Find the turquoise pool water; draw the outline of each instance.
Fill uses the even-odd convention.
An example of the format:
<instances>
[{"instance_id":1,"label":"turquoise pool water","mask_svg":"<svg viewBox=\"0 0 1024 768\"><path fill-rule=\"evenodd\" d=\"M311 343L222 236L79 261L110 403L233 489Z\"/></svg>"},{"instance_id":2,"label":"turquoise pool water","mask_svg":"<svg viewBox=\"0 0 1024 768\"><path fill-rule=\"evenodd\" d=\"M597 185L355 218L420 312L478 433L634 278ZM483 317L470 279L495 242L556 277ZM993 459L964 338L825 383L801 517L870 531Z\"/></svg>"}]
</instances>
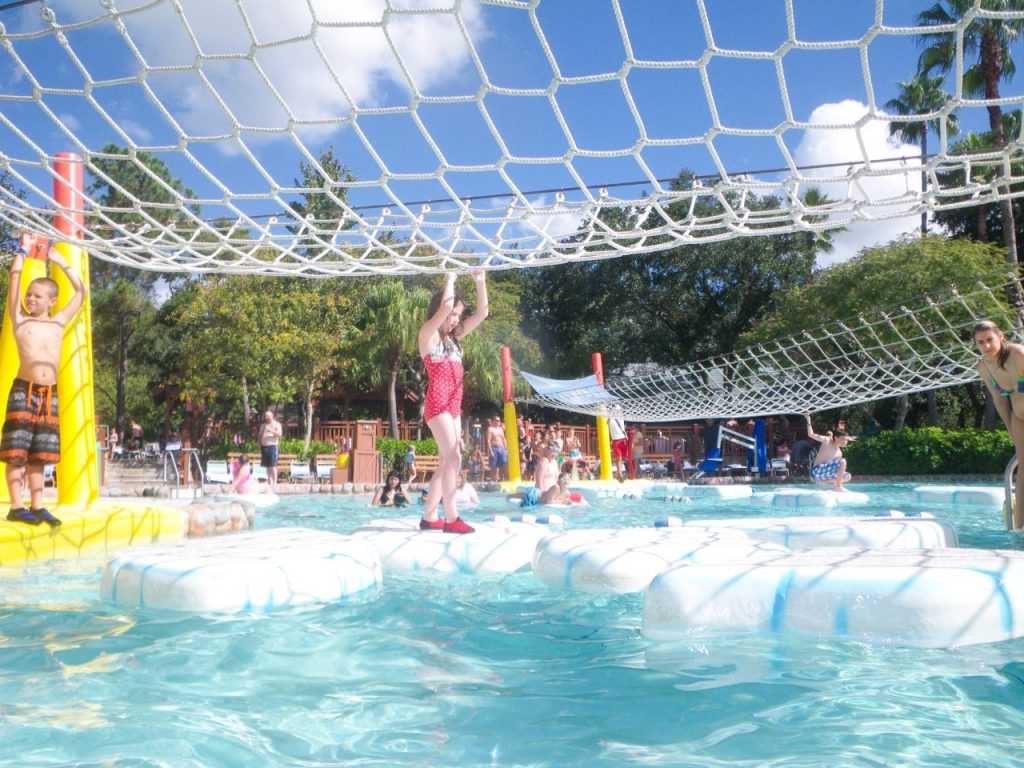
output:
<instances>
[{"instance_id":1,"label":"turquoise pool water","mask_svg":"<svg viewBox=\"0 0 1024 768\"><path fill-rule=\"evenodd\" d=\"M35 569L5 579L0 615L0 762L13 766L954 766L1024 766L1024 640L952 650L924 650L808 637L740 637L680 644L650 643L640 635L641 595L601 596L558 593L524 573L503 576L389 574L379 595L365 602L253 617L215 617L126 610L98 601L100 561ZM602 500L566 519L570 527L644 525L664 514L688 517L766 516L766 509L743 502L689 504L628 500ZM349 497L293 497L264 512L259 527L297 525L342 532L381 515ZM932 509L956 522L963 546L1020 548L1018 539L1003 532L999 510ZM910 486L859 486L873 497L870 510L912 508ZM497 496L469 520L510 509Z\"/></svg>"}]
</instances>

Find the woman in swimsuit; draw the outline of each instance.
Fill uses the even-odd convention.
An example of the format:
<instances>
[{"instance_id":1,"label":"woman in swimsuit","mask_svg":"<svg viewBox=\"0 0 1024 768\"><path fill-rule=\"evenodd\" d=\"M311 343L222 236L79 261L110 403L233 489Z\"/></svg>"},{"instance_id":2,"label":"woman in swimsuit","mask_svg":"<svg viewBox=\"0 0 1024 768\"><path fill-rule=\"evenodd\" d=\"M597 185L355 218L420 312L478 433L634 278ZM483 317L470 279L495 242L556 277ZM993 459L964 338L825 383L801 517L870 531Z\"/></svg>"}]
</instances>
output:
<instances>
[{"instance_id":1,"label":"woman in swimsuit","mask_svg":"<svg viewBox=\"0 0 1024 768\"><path fill-rule=\"evenodd\" d=\"M368 506L383 506L404 507L407 502L407 498L402 489L399 475L392 473L388 477L384 486L380 487L375 494L374 498Z\"/></svg>"},{"instance_id":2,"label":"woman in swimsuit","mask_svg":"<svg viewBox=\"0 0 1024 768\"><path fill-rule=\"evenodd\" d=\"M461 424L463 377L461 341L488 316L488 304L484 271L475 270L471 273L476 287L476 309L463 321L464 302L455 294L456 273L451 272L446 275L445 287L432 298L427 314L428 318L418 333L418 348L426 370L428 381L424 410L424 418L436 441L440 458L437 470L431 479L426 507L419 527L424 530L443 530L450 533L469 533L475 530L459 518L456 505L457 478L462 465ZM437 509L443 498L445 518L439 519Z\"/></svg>"},{"instance_id":3,"label":"woman in swimsuit","mask_svg":"<svg viewBox=\"0 0 1024 768\"><path fill-rule=\"evenodd\" d=\"M992 395L995 408L1006 425L1014 445L1017 457L1024 457L1024 346L1008 342L1000 328L991 321L983 320L974 326L972 333L975 344L982 356L976 368ZM1013 529L1024 529L1024 471L1018 472L1016 490L1016 503L1013 515Z\"/></svg>"},{"instance_id":4,"label":"woman in swimsuit","mask_svg":"<svg viewBox=\"0 0 1024 768\"><path fill-rule=\"evenodd\" d=\"M248 456L243 454L238 460L234 468L234 479L227 489L229 493L235 493L244 495L258 493L260 490L258 482L252 475L251 470L251 466Z\"/></svg>"}]
</instances>

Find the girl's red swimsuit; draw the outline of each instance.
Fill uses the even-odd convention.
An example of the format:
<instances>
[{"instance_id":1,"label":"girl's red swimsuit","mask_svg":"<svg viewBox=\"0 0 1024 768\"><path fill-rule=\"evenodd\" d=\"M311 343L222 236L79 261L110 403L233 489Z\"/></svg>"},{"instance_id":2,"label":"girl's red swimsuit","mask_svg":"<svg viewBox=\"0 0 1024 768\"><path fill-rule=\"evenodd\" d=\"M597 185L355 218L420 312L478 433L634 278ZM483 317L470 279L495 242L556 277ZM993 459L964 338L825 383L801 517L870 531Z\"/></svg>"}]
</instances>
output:
<instances>
[{"instance_id":1,"label":"girl's red swimsuit","mask_svg":"<svg viewBox=\"0 0 1024 768\"><path fill-rule=\"evenodd\" d=\"M424 420L428 422L440 413L450 413L453 418L461 415L463 395L463 366L461 349L450 339L444 339L440 345L423 358L424 364L428 378L428 385L425 399Z\"/></svg>"}]
</instances>

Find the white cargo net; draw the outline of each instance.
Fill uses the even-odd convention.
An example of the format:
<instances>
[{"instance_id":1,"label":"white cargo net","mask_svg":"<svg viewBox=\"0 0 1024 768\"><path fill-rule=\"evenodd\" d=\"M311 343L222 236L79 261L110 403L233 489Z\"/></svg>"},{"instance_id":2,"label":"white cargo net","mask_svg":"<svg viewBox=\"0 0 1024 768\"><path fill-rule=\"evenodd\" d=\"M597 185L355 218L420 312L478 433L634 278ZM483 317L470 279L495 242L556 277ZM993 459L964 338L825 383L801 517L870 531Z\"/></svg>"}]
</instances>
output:
<instances>
[{"instance_id":1,"label":"white cargo net","mask_svg":"<svg viewBox=\"0 0 1024 768\"><path fill-rule=\"evenodd\" d=\"M708 418L754 417L778 414L814 412L979 380L975 367L979 358L971 337L971 329L980 319L990 319L1020 338L1018 314L1008 307L1006 288L992 289L980 284L977 289L963 293L953 290L950 295L915 309L904 308L862 316L717 358L676 368L649 367L647 372L608 378L602 389L593 376L573 381L555 382L526 375L535 395L518 401L596 416L619 416L635 422L656 422Z\"/></svg>"},{"instance_id":2,"label":"white cargo net","mask_svg":"<svg viewBox=\"0 0 1024 768\"><path fill-rule=\"evenodd\" d=\"M982 112L990 102L965 96L958 77L973 61L956 60L947 88L953 97L941 110L900 120L938 122L938 140L923 170L911 146L902 157L871 156L865 136L888 129L890 117L876 99L876 78L890 86L902 73L871 71L874 52L897 44L911 47L927 28L886 24L898 2L875 1L873 17L852 21L845 3L820 3L801 13L843 14L843 39L806 39L791 0L779 0L778 35L766 38L764 50L742 50L718 44L742 19L726 24L709 2L589 0L558 16L558 3L537 0L312 0L283 3L266 0L0 0L4 79L0 87L0 166L27 195L0 194L0 219L54 235L53 161L61 151L82 156L87 182L113 183L97 162L116 159L142 181L111 196L86 194L83 246L103 260L154 271L282 274L316 276L431 273L449 269L520 267L637 254L742 236L808 231L985 203L1018 195L1020 136L1008 136L1008 147L965 157L951 154L946 117L956 110ZM851 98L865 103L864 115L852 122L811 121L806 82L828 77L837 56L860 62L848 84ZM772 105L762 126L735 101L732 65L754 69L770 83L757 98ZM801 167L793 147L809 137L821 142L852 136L850 155L824 167ZM673 34L692 35L686 47L651 49L639 26L662 17L674 19ZM745 146L771 150L772 168L736 168ZM604 20L601 51L577 27L581 11ZM980 18L1020 18L1019 13L973 9L957 25L939 30L956 34ZM320 161L328 147L353 174L332 173ZM180 186L154 175L142 153L161 161ZM809 189L824 187L832 201L817 206L803 202ZM652 99L638 84L657 77L663 97ZM578 116L583 102L600 105L600 121ZM526 59L543 64L541 77L518 70ZM1018 92L998 100L1005 111L1022 105ZM683 167L699 175L692 185L675 183ZM124 156L103 153L108 143L128 149ZM778 208L764 209L767 195L778 198ZM922 169L932 182L921 192Z\"/></svg>"}]
</instances>

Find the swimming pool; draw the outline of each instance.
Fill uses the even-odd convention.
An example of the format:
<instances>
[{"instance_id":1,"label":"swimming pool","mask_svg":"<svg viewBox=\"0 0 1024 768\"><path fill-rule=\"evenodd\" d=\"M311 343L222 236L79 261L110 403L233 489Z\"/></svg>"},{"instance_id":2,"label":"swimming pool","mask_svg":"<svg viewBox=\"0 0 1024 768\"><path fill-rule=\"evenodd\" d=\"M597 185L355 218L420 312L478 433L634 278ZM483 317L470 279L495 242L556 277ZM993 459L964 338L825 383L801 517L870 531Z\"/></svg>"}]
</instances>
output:
<instances>
[{"instance_id":1,"label":"swimming pool","mask_svg":"<svg viewBox=\"0 0 1024 768\"><path fill-rule=\"evenodd\" d=\"M383 591L368 601L249 617L213 617L125 610L98 601L99 561L34 569L5 579L0 631L3 728L0 757L4 765L333 766L554 766L599 765L748 766L1001 766L1024 765L1024 640L939 651L805 637L742 637L674 644L647 642L640 636L641 595L581 595L554 591L525 572L502 576L424 573L386 574ZM566 511L568 527L643 525L666 513L691 519L768 515L745 501L677 503L601 498L588 508ZM258 527L304 526L343 533L382 514L361 501L339 496L289 497L260 516ZM1021 548L1017 539L1003 531L1000 511L982 508L932 508L955 522L963 546ZM852 486L871 494L870 510L911 508L911 485ZM510 509L491 495L471 520Z\"/></svg>"}]
</instances>

